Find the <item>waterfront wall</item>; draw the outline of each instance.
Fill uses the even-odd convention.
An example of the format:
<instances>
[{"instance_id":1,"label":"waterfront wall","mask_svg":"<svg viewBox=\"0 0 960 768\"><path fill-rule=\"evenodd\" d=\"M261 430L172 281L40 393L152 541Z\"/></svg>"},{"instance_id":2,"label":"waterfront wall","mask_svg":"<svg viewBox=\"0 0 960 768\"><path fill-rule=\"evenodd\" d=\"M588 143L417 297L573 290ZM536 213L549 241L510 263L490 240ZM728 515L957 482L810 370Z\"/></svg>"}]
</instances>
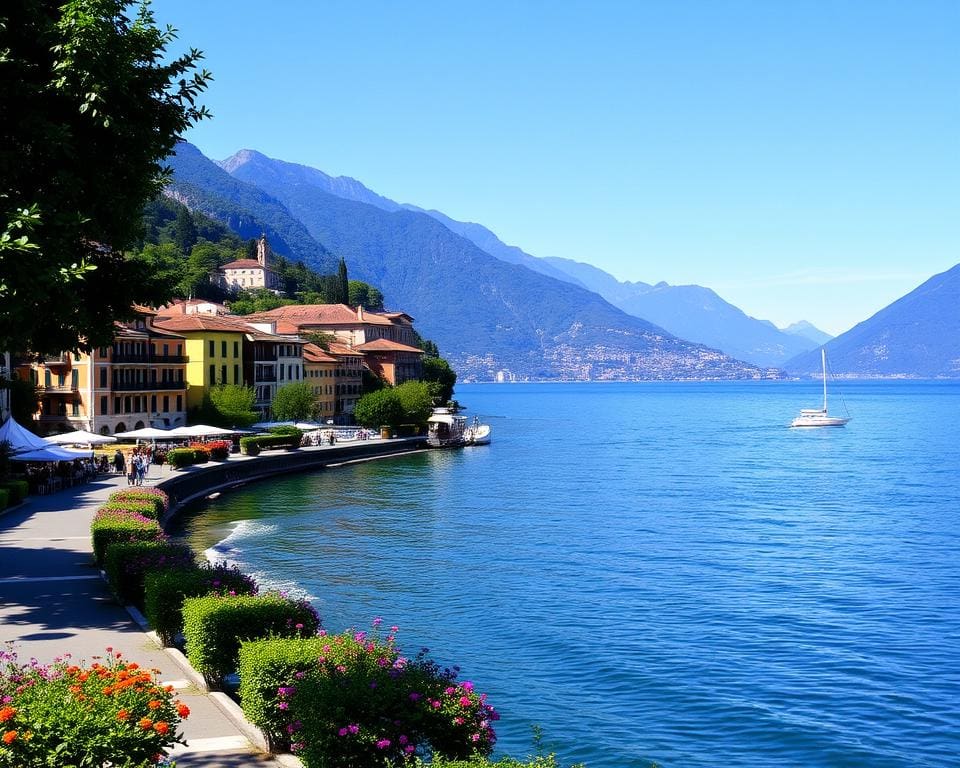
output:
<instances>
[{"instance_id":1,"label":"waterfront wall","mask_svg":"<svg viewBox=\"0 0 960 768\"><path fill-rule=\"evenodd\" d=\"M255 457L232 455L227 461L187 467L177 470L162 467L162 472L171 474L156 484L170 496L170 510L164 522L168 521L186 505L211 493L285 474L320 470L332 465L404 454L426 449L426 437L413 437L320 447L302 448L290 451L270 451Z\"/></svg>"}]
</instances>

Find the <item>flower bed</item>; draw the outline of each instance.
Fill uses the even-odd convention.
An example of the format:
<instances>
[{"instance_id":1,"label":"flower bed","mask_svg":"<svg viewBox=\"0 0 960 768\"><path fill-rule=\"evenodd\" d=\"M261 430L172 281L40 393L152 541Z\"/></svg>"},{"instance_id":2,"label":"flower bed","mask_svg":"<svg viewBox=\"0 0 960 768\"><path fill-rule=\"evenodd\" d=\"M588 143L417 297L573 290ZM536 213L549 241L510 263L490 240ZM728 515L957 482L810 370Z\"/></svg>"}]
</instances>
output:
<instances>
[{"instance_id":1,"label":"flower bed","mask_svg":"<svg viewBox=\"0 0 960 768\"><path fill-rule=\"evenodd\" d=\"M116 501L109 500L98 508L98 511L117 513L124 513L137 514L150 519L158 520L163 512L162 506L153 500L139 499L125 499Z\"/></svg>"},{"instance_id":2,"label":"flower bed","mask_svg":"<svg viewBox=\"0 0 960 768\"><path fill-rule=\"evenodd\" d=\"M191 444L189 447L195 450L203 450L209 456L208 460L220 461L228 459L232 443L231 441L221 440L216 441L210 441L203 443Z\"/></svg>"},{"instance_id":3,"label":"flower bed","mask_svg":"<svg viewBox=\"0 0 960 768\"><path fill-rule=\"evenodd\" d=\"M104 567L108 582L121 603L134 605L142 609L144 605L144 581L147 573L173 568L182 570L195 564L195 556L189 546L168 541L136 541L132 542L113 542L105 548Z\"/></svg>"},{"instance_id":4,"label":"flower bed","mask_svg":"<svg viewBox=\"0 0 960 768\"><path fill-rule=\"evenodd\" d=\"M169 496L163 491L157 488L143 487L134 487L119 490L112 493L109 498L108 503L116 503L129 501L146 502L151 503L158 507L157 514L157 518L162 517L169 509Z\"/></svg>"},{"instance_id":5,"label":"flower bed","mask_svg":"<svg viewBox=\"0 0 960 768\"><path fill-rule=\"evenodd\" d=\"M171 689L160 687L154 678L154 672L140 669L137 664L121 661L121 655L109 649L105 663L96 662L88 667L72 665L67 656L48 666L18 663L15 654L0 651L0 766L143 766L153 764L172 744L184 742L177 731L181 719L189 715L189 709L173 698Z\"/></svg>"}]
</instances>

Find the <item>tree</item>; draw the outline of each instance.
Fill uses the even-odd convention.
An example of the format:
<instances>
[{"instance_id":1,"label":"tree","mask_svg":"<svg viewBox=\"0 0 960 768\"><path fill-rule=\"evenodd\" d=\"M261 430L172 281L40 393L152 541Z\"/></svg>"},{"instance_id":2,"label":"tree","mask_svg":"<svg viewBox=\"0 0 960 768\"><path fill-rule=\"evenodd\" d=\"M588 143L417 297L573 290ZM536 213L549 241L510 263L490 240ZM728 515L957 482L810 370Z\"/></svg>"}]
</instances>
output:
<instances>
[{"instance_id":1,"label":"tree","mask_svg":"<svg viewBox=\"0 0 960 768\"><path fill-rule=\"evenodd\" d=\"M34 424L33 418L39 407L39 399L37 389L33 382L28 379L13 378L9 379L0 378L0 388L8 390L10 414L13 419L23 425L29 427Z\"/></svg>"},{"instance_id":2,"label":"tree","mask_svg":"<svg viewBox=\"0 0 960 768\"><path fill-rule=\"evenodd\" d=\"M349 288L348 303L352 307L361 306L365 309L373 311L379 311L383 310L383 306L384 298L382 293L379 289L364 282L356 280L350 280L348 283Z\"/></svg>"},{"instance_id":3,"label":"tree","mask_svg":"<svg viewBox=\"0 0 960 768\"><path fill-rule=\"evenodd\" d=\"M430 383L435 396L439 403L444 404L452 400L457 376L446 360L440 357L424 356L422 362L422 381Z\"/></svg>"},{"instance_id":4,"label":"tree","mask_svg":"<svg viewBox=\"0 0 960 768\"><path fill-rule=\"evenodd\" d=\"M296 303L294 301L280 298L270 291L263 288L255 288L247 290L242 290L237 294L237 298L229 304L233 314L244 315L256 312L263 312L283 306Z\"/></svg>"},{"instance_id":5,"label":"tree","mask_svg":"<svg viewBox=\"0 0 960 768\"><path fill-rule=\"evenodd\" d=\"M294 382L278 388L271 407L274 419L284 421L304 421L314 417L316 410L316 402L311 386L305 382Z\"/></svg>"},{"instance_id":6,"label":"tree","mask_svg":"<svg viewBox=\"0 0 960 768\"><path fill-rule=\"evenodd\" d=\"M329 345L337 340L336 335L328 332L318 331L314 331L301 334L302 338L318 346L325 351L329 351Z\"/></svg>"},{"instance_id":7,"label":"tree","mask_svg":"<svg viewBox=\"0 0 960 768\"><path fill-rule=\"evenodd\" d=\"M214 410L214 420L220 423L215 426L234 427L246 427L258 421L259 417L254 408L256 401L256 394L253 387L234 384L221 385L211 388L209 395L209 401Z\"/></svg>"},{"instance_id":8,"label":"tree","mask_svg":"<svg viewBox=\"0 0 960 768\"><path fill-rule=\"evenodd\" d=\"M174 242L183 254L189 254L197 242L198 236L196 227L192 216L186 207L182 206L178 210L174 226L173 238Z\"/></svg>"},{"instance_id":9,"label":"tree","mask_svg":"<svg viewBox=\"0 0 960 768\"><path fill-rule=\"evenodd\" d=\"M354 417L359 424L367 427L394 426L404 422L404 411L399 397L394 389L382 389L362 396L355 404Z\"/></svg>"},{"instance_id":10,"label":"tree","mask_svg":"<svg viewBox=\"0 0 960 768\"><path fill-rule=\"evenodd\" d=\"M422 381L407 381L391 390L397 397L403 412L403 423L409 423L421 425L425 424L433 409L433 396L430 385Z\"/></svg>"},{"instance_id":11,"label":"tree","mask_svg":"<svg viewBox=\"0 0 960 768\"><path fill-rule=\"evenodd\" d=\"M345 260L341 257L338 265L337 284L336 299L331 303L341 303L346 304L349 300L349 282Z\"/></svg>"},{"instance_id":12,"label":"tree","mask_svg":"<svg viewBox=\"0 0 960 768\"><path fill-rule=\"evenodd\" d=\"M196 49L165 63L166 48L176 39L172 29L159 30L146 3L130 18L123 0L5 0L0 6L0 231L0 348L55 353L63 350L86 349L110 342L115 332L114 320L132 317L132 303L158 303L170 297L155 295L156 282L141 283L142 265L132 264L122 253L137 242L144 204L158 195L164 183L163 162L186 129L209 114L195 102L210 81L210 73L196 70L202 54Z\"/></svg>"}]
</instances>

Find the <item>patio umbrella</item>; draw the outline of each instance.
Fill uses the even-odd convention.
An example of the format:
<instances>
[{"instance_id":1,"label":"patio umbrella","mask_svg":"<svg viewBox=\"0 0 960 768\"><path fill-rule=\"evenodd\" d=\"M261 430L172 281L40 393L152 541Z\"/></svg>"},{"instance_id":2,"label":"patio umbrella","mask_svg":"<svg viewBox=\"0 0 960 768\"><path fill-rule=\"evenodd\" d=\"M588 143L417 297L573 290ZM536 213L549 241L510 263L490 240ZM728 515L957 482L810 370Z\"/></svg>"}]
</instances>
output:
<instances>
[{"instance_id":1,"label":"patio umbrella","mask_svg":"<svg viewBox=\"0 0 960 768\"><path fill-rule=\"evenodd\" d=\"M118 439L157 440L176 438L178 435L172 435L170 430L163 430L149 427L139 429L120 433L115 433L114 437Z\"/></svg>"},{"instance_id":2,"label":"patio umbrella","mask_svg":"<svg viewBox=\"0 0 960 768\"><path fill-rule=\"evenodd\" d=\"M79 430L46 437L45 439L48 444L55 445L88 445L93 446L116 442L116 438L111 436L93 433L83 430Z\"/></svg>"},{"instance_id":3,"label":"patio umbrella","mask_svg":"<svg viewBox=\"0 0 960 768\"><path fill-rule=\"evenodd\" d=\"M92 450L71 450L55 445L48 445L47 447L24 452L13 455L9 458L14 461L39 462L64 461L69 461L80 458L88 458L92 456Z\"/></svg>"}]
</instances>

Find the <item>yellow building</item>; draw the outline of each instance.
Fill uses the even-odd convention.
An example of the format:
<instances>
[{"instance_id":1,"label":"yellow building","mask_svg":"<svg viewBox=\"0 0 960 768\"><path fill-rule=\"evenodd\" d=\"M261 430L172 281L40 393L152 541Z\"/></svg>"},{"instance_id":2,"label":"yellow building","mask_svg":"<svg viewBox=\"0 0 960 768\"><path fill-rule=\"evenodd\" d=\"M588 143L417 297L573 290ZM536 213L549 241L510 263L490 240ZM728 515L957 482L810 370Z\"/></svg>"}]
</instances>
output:
<instances>
[{"instance_id":1,"label":"yellow building","mask_svg":"<svg viewBox=\"0 0 960 768\"><path fill-rule=\"evenodd\" d=\"M303 348L304 381L311 387L316 405L318 418L324 420L333 419L336 414L336 391L335 376L339 363L337 358L326 352L316 344L306 343Z\"/></svg>"}]
</instances>

